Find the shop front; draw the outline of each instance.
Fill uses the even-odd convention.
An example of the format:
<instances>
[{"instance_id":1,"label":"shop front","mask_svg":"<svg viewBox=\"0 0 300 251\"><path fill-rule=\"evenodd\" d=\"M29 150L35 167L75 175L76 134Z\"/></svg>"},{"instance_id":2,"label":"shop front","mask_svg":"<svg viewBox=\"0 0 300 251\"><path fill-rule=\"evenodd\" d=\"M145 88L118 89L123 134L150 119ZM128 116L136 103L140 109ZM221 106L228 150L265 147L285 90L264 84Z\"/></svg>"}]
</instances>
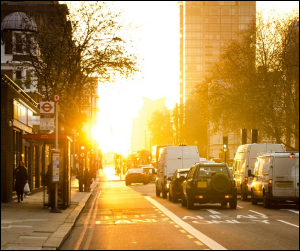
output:
<instances>
[{"instance_id":1,"label":"shop front","mask_svg":"<svg viewBox=\"0 0 300 251\"><path fill-rule=\"evenodd\" d=\"M37 175L36 170L39 164L35 161L38 157L38 146L35 144L30 144L21 137L26 134L31 134L35 133L35 126L30 123L31 119L39 114L38 104L17 85L9 78L5 75L1 73L1 202L7 202L11 201L15 193L14 190L14 184L13 171L22 159L24 162L28 170L28 180L31 190L40 186L37 180Z\"/></svg>"}]
</instances>

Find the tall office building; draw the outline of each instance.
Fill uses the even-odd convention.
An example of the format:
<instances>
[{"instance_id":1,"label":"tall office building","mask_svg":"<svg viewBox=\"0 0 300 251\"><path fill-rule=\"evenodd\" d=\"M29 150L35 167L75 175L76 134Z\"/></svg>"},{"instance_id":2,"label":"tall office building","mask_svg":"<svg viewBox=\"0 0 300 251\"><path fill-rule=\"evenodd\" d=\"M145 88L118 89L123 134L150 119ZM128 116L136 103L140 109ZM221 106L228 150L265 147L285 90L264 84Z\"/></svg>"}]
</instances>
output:
<instances>
[{"instance_id":1,"label":"tall office building","mask_svg":"<svg viewBox=\"0 0 300 251\"><path fill-rule=\"evenodd\" d=\"M256 17L256 1L184 1L179 5L180 17L180 105L180 127L186 130L187 132L188 128L184 127L186 117L185 116L184 104L192 95L194 88L205 76L208 72L214 61L218 60L222 46L229 40L236 37L238 32L243 29L247 28L248 24ZM181 133L180 138L181 142L185 141L184 137Z\"/></svg>"}]
</instances>

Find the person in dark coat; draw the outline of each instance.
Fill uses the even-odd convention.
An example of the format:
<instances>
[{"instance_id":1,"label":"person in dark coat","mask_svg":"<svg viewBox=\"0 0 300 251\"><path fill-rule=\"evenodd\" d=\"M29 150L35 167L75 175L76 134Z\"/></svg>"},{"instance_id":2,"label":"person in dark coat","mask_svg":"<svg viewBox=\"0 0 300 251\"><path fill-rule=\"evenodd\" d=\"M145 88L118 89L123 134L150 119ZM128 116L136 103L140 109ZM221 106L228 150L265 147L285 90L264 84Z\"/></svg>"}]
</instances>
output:
<instances>
[{"instance_id":1,"label":"person in dark coat","mask_svg":"<svg viewBox=\"0 0 300 251\"><path fill-rule=\"evenodd\" d=\"M24 187L28 180L27 173L27 169L24 165L24 162L20 160L19 165L14 171L13 173L15 180L16 178L15 186L15 190L17 193L18 198L18 202L20 202L20 198L22 202L23 201Z\"/></svg>"}]
</instances>

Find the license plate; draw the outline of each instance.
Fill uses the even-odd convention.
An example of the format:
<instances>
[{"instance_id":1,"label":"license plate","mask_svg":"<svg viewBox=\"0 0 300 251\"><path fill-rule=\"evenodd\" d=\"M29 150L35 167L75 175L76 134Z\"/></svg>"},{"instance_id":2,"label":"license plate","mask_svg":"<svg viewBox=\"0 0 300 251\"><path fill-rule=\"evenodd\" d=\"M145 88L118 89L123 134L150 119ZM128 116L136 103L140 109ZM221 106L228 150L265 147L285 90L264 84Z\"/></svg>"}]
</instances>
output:
<instances>
[{"instance_id":1,"label":"license plate","mask_svg":"<svg viewBox=\"0 0 300 251\"><path fill-rule=\"evenodd\" d=\"M206 188L207 186L207 182L205 181L198 181L197 186L200 188Z\"/></svg>"},{"instance_id":2,"label":"license plate","mask_svg":"<svg viewBox=\"0 0 300 251\"><path fill-rule=\"evenodd\" d=\"M282 188L291 188L292 186L292 184L284 183L281 183L277 184L277 187Z\"/></svg>"},{"instance_id":3,"label":"license plate","mask_svg":"<svg viewBox=\"0 0 300 251\"><path fill-rule=\"evenodd\" d=\"M139 176L137 175L132 175L132 177L136 178L137 177Z\"/></svg>"}]
</instances>

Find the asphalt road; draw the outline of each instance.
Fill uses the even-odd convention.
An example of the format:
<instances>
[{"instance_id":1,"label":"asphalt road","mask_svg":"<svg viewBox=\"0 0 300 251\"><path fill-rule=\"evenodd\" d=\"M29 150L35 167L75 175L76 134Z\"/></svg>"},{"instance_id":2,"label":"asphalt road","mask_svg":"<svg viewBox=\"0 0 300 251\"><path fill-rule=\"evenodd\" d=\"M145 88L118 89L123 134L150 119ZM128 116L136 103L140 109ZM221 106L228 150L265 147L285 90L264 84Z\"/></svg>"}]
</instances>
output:
<instances>
[{"instance_id":1,"label":"asphalt road","mask_svg":"<svg viewBox=\"0 0 300 251\"><path fill-rule=\"evenodd\" d=\"M238 199L238 206L236 210L216 204L199 205L195 204L195 209L191 210L182 207L180 202L175 204L166 199L155 197L155 183L144 184L133 184L127 187L124 181L113 180L99 182L99 186L93 192L70 235L60 250L155 250L199 250L215 249L252 250L299 250L299 208L294 205L277 205L270 209L264 209L261 203L255 206L251 204L250 200L245 202Z\"/></svg>"}]
</instances>

